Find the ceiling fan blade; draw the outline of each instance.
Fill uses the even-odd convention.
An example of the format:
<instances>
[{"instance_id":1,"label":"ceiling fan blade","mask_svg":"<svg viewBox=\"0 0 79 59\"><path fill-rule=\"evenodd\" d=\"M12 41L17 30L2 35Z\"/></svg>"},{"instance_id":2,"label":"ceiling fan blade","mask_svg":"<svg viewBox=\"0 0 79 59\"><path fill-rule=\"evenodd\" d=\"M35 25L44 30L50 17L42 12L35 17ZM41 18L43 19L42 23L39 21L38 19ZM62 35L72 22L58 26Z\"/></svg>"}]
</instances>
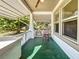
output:
<instances>
[{"instance_id":1,"label":"ceiling fan blade","mask_svg":"<svg viewBox=\"0 0 79 59\"><path fill-rule=\"evenodd\" d=\"M38 0L35 6L35 8L37 8L39 3L40 3L40 0Z\"/></svg>"}]
</instances>

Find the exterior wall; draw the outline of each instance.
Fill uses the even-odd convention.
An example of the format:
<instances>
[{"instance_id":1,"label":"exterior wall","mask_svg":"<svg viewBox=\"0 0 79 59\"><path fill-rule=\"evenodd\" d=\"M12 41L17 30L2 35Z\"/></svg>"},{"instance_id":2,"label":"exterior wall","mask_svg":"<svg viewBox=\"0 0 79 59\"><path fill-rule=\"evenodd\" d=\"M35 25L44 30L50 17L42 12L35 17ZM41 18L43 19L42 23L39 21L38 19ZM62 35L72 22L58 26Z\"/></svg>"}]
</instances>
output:
<instances>
[{"instance_id":1,"label":"exterior wall","mask_svg":"<svg viewBox=\"0 0 79 59\"><path fill-rule=\"evenodd\" d=\"M21 55L21 41L16 42L14 45L12 45L14 46L9 49L7 49L9 50L5 52L7 53L2 54L0 57L0 59L19 59Z\"/></svg>"},{"instance_id":2,"label":"exterior wall","mask_svg":"<svg viewBox=\"0 0 79 59\"><path fill-rule=\"evenodd\" d=\"M62 21L62 16L64 15L62 13L63 12L63 7L66 6L71 0L67 0L67 1L63 0L59 2L53 11L52 13L52 17L51 17L51 27L52 28L51 31L52 31L51 35L55 42L57 43L61 48L70 57L70 59L79 59L79 51L77 51L77 49L79 50L78 48L79 48L79 26L77 28L78 31L77 31L77 42L76 43L73 41L72 40L67 40L68 42L66 42L64 41L66 39L62 40L63 38L62 37L63 37L63 28L62 27L63 27L63 24L62 24L63 21ZM53 21L54 20L54 14L55 12L59 11L59 15L61 15L59 16L59 33L57 33L59 36L62 36L60 39L58 36L55 35L56 33L54 32L54 21ZM71 45L67 44L70 43L71 44L70 42L72 42L72 44L75 44L73 46ZM77 25L79 25L79 16L78 16L78 21L77 22L78 24ZM79 2L78 2L78 11L79 11ZM78 12L78 15L79 15L79 12ZM73 47L76 46L76 48ZM79 1L79 0L78 0ZM70 38L69 38L70 39Z\"/></svg>"}]
</instances>

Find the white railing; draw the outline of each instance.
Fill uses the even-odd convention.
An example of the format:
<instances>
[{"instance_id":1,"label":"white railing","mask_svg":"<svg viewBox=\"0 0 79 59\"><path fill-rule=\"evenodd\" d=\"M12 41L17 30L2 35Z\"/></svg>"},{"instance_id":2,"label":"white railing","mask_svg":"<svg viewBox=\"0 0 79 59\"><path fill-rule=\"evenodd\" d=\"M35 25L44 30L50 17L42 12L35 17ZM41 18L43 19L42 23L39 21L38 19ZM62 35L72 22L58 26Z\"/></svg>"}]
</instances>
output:
<instances>
[{"instance_id":1,"label":"white railing","mask_svg":"<svg viewBox=\"0 0 79 59\"><path fill-rule=\"evenodd\" d=\"M25 44L31 37L32 32L28 30L28 31L23 34L23 37L21 42L21 46Z\"/></svg>"}]
</instances>

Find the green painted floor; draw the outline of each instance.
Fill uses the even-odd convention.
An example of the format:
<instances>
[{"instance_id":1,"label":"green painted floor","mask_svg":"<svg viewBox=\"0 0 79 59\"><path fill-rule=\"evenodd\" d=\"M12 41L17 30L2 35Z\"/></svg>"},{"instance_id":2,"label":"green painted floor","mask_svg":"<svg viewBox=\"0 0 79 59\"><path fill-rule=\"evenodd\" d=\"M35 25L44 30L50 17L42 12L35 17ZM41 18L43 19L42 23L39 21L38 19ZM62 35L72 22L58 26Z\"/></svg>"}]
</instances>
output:
<instances>
[{"instance_id":1,"label":"green painted floor","mask_svg":"<svg viewBox=\"0 0 79 59\"><path fill-rule=\"evenodd\" d=\"M39 49L39 50L34 56L32 59L69 59L69 58L62 50L56 43L57 42L53 41L52 37L51 39L50 37L48 42L44 42L43 39L44 38L37 38L29 40L26 44L22 46L22 54L21 59L28 59L26 58L32 54L35 47L41 45L43 46Z\"/></svg>"}]
</instances>

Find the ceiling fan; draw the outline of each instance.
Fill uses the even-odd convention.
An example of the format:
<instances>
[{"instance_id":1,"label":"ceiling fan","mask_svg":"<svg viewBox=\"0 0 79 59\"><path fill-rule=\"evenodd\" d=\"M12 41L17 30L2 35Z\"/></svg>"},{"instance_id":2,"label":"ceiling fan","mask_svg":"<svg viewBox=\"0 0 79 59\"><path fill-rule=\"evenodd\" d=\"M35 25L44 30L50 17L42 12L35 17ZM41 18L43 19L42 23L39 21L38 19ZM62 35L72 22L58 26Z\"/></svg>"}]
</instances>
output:
<instances>
[{"instance_id":1,"label":"ceiling fan","mask_svg":"<svg viewBox=\"0 0 79 59\"><path fill-rule=\"evenodd\" d=\"M38 0L35 6L35 8L37 8L40 2L44 2L44 0Z\"/></svg>"}]
</instances>

